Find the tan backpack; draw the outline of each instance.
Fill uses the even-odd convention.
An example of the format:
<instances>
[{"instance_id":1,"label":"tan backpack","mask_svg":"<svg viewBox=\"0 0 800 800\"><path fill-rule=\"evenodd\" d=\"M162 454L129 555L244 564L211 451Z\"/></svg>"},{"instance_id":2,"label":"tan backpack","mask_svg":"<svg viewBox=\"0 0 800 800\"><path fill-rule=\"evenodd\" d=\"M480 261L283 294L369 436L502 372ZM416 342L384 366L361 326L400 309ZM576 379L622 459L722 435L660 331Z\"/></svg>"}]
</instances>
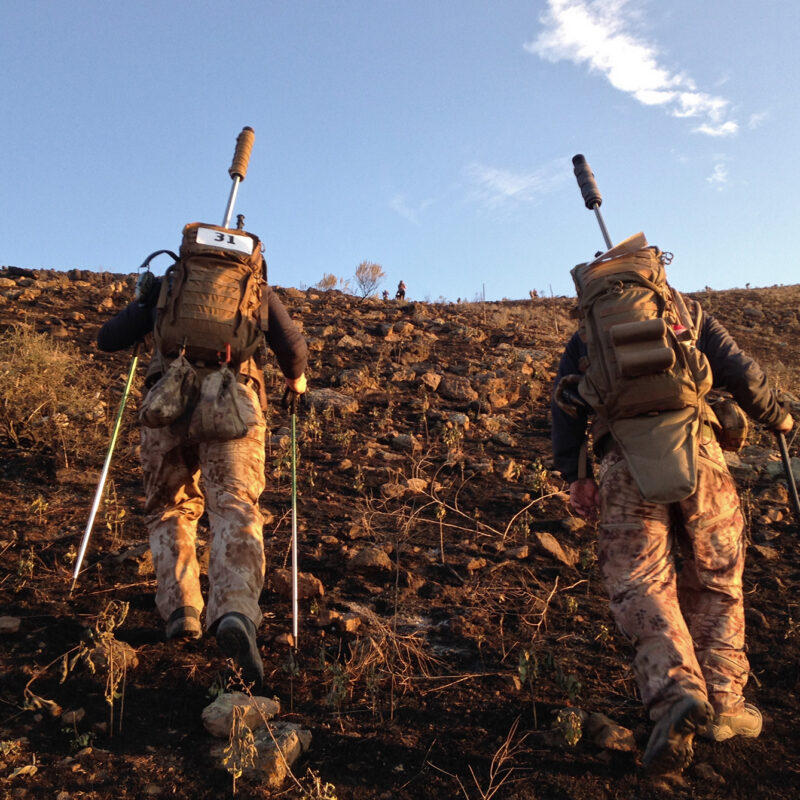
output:
<instances>
[{"instance_id":1,"label":"tan backpack","mask_svg":"<svg viewBox=\"0 0 800 800\"><path fill-rule=\"evenodd\" d=\"M654 502L672 502L690 495L695 489L698 436L705 406L703 399L713 384L710 366L705 356L696 347L700 320L692 318L681 295L668 285L664 268L665 256L658 248L648 246L643 234L636 234L589 263L577 265L571 273L577 289L581 337L587 344L588 362L577 387L580 394L596 413L600 431L608 430L620 446L643 495Z\"/></svg>"},{"instance_id":2,"label":"tan backpack","mask_svg":"<svg viewBox=\"0 0 800 800\"><path fill-rule=\"evenodd\" d=\"M202 223L191 223L184 227L179 260L167 270L161 286L154 329L155 344L162 356L168 359L177 357L184 347L187 360L196 365L211 366L226 360L235 368L252 357L262 341L268 318L266 307L268 296L263 268L262 246L258 237L250 233Z\"/></svg>"}]
</instances>

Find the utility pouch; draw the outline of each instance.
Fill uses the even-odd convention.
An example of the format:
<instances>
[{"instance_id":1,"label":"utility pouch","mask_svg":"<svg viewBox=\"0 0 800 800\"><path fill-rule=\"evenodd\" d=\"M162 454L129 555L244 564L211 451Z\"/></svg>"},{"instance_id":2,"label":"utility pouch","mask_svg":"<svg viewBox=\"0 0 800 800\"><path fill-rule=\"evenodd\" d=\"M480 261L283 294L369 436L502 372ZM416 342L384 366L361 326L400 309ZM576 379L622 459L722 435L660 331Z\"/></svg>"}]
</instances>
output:
<instances>
[{"instance_id":1,"label":"utility pouch","mask_svg":"<svg viewBox=\"0 0 800 800\"><path fill-rule=\"evenodd\" d=\"M709 404L718 424L714 424L713 417L711 421L714 431L721 448L725 451L734 452L739 452L745 444L749 429L749 422L746 414L733 399L723 396L708 399Z\"/></svg>"},{"instance_id":2,"label":"utility pouch","mask_svg":"<svg viewBox=\"0 0 800 800\"><path fill-rule=\"evenodd\" d=\"M199 383L197 373L185 357L181 355L172 361L163 376L150 388L139 409L139 422L145 426L155 428L166 426L178 420L197 398L199 393Z\"/></svg>"},{"instance_id":3,"label":"utility pouch","mask_svg":"<svg viewBox=\"0 0 800 800\"><path fill-rule=\"evenodd\" d=\"M675 353L667 341L667 325L663 318L655 318L614 325L608 330L613 344L620 376L630 378L661 373L672 368L676 360Z\"/></svg>"},{"instance_id":4,"label":"utility pouch","mask_svg":"<svg viewBox=\"0 0 800 800\"><path fill-rule=\"evenodd\" d=\"M238 386L236 375L225 365L205 376L200 389L200 398L193 410L188 429L188 438L194 442L226 441L243 437L247 432L247 426L243 419L238 398Z\"/></svg>"}]
</instances>

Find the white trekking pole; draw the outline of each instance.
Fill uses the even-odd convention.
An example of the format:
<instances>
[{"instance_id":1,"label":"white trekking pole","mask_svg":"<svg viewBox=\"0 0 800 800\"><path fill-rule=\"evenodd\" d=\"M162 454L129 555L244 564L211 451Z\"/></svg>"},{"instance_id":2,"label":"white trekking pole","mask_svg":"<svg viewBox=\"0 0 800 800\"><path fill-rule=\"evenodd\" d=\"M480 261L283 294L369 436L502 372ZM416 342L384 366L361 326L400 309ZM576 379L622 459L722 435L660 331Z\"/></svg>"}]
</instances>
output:
<instances>
[{"instance_id":1,"label":"white trekking pole","mask_svg":"<svg viewBox=\"0 0 800 800\"><path fill-rule=\"evenodd\" d=\"M136 342L126 382L118 410L115 425L113 430L109 447L95 494L89 517L80 548L75 564L72 583L69 592L70 596L76 585L77 579L83 562L95 519L103 493L117 439L121 425L123 414L131 388L136 369L140 344Z\"/></svg>"}]
</instances>

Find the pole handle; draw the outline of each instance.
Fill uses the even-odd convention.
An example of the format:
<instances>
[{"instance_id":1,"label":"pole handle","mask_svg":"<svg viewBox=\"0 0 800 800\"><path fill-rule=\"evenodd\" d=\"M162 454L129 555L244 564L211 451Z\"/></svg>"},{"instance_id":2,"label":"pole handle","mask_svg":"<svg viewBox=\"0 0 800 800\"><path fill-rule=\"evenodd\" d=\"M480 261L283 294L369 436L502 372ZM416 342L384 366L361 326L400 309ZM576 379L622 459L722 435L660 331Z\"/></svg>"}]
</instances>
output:
<instances>
[{"instance_id":1,"label":"pole handle","mask_svg":"<svg viewBox=\"0 0 800 800\"><path fill-rule=\"evenodd\" d=\"M581 191L587 209L593 210L600 207L602 203L602 198L593 173L588 163L582 154L577 154L573 158L574 173Z\"/></svg>"},{"instance_id":2,"label":"pole handle","mask_svg":"<svg viewBox=\"0 0 800 800\"><path fill-rule=\"evenodd\" d=\"M235 151L232 163L229 169L229 175L233 179L237 177L241 180L245 178L254 141L254 131L251 127L247 126L242 129L238 137Z\"/></svg>"}]
</instances>

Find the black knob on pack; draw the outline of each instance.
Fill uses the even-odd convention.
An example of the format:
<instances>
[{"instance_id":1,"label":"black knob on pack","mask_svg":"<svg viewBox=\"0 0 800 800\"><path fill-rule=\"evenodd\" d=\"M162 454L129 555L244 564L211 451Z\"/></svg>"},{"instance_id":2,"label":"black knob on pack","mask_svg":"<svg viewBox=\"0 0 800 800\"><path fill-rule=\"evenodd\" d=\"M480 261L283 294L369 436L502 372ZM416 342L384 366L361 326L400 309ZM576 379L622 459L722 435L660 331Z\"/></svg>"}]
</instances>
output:
<instances>
[{"instance_id":1,"label":"black knob on pack","mask_svg":"<svg viewBox=\"0 0 800 800\"><path fill-rule=\"evenodd\" d=\"M601 206L602 202L602 198L593 173L583 154L578 154L573 157L574 172L584 200L587 209L592 210Z\"/></svg>"}]
</instances>

